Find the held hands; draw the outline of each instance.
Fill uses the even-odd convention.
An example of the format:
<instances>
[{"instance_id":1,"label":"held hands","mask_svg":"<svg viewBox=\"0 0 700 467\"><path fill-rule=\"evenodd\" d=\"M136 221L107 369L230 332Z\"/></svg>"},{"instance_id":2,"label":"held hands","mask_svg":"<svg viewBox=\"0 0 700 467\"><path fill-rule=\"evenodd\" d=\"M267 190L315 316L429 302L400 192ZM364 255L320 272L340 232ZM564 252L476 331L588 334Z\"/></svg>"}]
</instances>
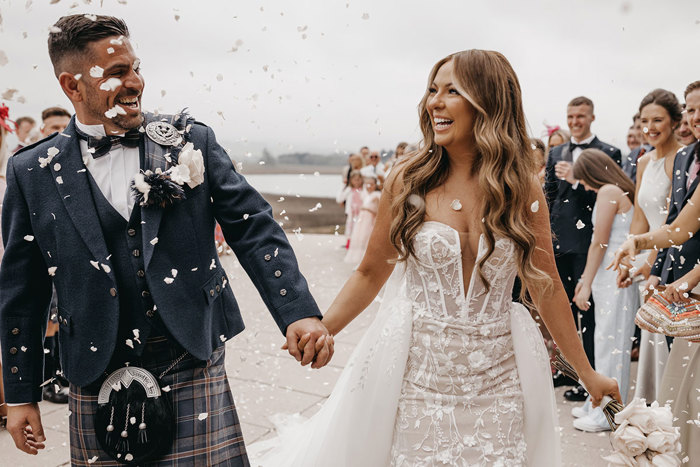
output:
<instances>
[{"instance_id":1,"label":"held hands","mask_svg":"<svg viewBox=\"0 0 700 467\"><path fill-rule=\"evenodd\" d=\"M287 341L282 347L283 350L287 350L292 356L304 366L310 363L312 368L317 369L321 368L330 362L334 352L334 342L333 338L325 327L318 318L305 318L294 322L288 326L286 335Z\"/></svg>"},{"instance_id":2,"label":"held hands","mask_svg":"<svg viewBox=\"0 0 700 467\"><path fill-rule=\"evenodd\" d=\"M690 301L689 292L691 290L696 286L698 282L688 278L687 275L668 285L667 284L663 293L664 297L669 301L673 303L684 303Z\"/></svg>"},{"instance_id":3,"label":"held hands","mask_svg":"<svg viewBox=\"0 0 700 467\"><path fill-rule=\"evenodd\" d=\"M44 442L46 439L43 430L39 408L37 403L14 406L8 406L7 429L12 437L15 444L18 449L32 455L38 454L38 450L45 448Z\"/></svg>"},{"instance_id":4,"label":"held hands","mask_svg":"<svg viewBox=\"0 0 700 467\"><path fill-rule=\"evenodd\" d=\"M618 384L616 380L605 376L592 370L588 377L581 378L583 385L591 396L592 403L593 407L598 407L600 404L603 397L607 395L621 403L622 403L622 399L619 390Z\"/></svg>"},{"instance_id":5,"label":"held hands","mask_svg":"<svg viewBox=\"0 0 700 467\"><path fill-rule=\"evenodd\" d=\"M573 167L571 163L566 161L558 161L555 166L555 173L556 177L567 182L572 185L577 182L573 175Z\"/></svg>"},{"instance_id":6,"label":"held hands","mask_svg":"<svg viewBox=\"0 0 700 467\"><path fill-rule=\"evenodd\" d=\"M579 309L583 311L587 311L590 307L591 286L584 281L579 281L576 287L573 301Z\"/></svg>"}]
</instances>

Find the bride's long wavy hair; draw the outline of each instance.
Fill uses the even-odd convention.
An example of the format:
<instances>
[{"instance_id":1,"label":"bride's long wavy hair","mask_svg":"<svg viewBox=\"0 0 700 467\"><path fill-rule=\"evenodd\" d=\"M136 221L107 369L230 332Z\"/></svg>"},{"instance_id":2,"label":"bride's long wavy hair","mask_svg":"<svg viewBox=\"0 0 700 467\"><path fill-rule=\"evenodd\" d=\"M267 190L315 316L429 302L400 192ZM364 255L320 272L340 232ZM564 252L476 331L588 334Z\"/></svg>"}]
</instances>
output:
<instances>
[{"instance_id":1,"label":"bride's long wavy hair","mask_svg":"<svg viewBox=\"0 0 700 467\"><path fill-rule=\"evenodd\" d=\"M453 54L437 62L430 73L427 89L418 107L423 140L420 149L402 164L398 186L392 201L392 223L389 238L399 253L399 261L404 261L410 256L415 256L413 240L424 220L426 212L424 199L428 193L446 181L450 168L446 150L435 143L433 126L427 106L430 88L440 67L449 61L453 62L453 83L460 94L471 103L475 110L473 133L476 141L476 156L473 167L483 199L480 216L483 220L483 231L488 249L477 265L477 274L488 290L490 285L483 272L484 265L494 250L497 237L508 237L515 243L518 273L523 283L521 298L529 303L525 288L537 287L547 289L552 286L552 278L533 265L533 256L536 249L536 237L528 218L528 211L532 203L531 194L536 173L540 168L535 158L527 132L518 79L507 59L497 51L469 50Z\"/></svg>"}]
</instances>

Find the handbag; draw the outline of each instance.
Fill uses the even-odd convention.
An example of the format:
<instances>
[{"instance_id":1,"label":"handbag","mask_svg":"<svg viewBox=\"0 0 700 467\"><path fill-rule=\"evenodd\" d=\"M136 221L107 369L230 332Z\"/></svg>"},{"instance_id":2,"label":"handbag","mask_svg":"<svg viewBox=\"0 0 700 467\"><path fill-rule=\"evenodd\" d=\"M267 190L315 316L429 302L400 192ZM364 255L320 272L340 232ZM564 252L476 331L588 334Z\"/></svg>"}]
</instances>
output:
<instances>
[{"instance_id":1,"label":"handbag","mask_svg":"<svg viewBox=\"0 0 700 467\"><path fill-rule=\"evenodd\" d=\"M662 295L665 286L657 286L652 294L636 313L635 322L639 327L650 332L664 334L668 336L682 338L694 342L700 342L700 295L689 293L689 302L671 303Z\"/></svg>"},{"instance_id":2,"label":"handbag","mask_svg":"<svg viewBox=\"0 0 700 467\"><path fill-rule=\"evenodd\" d=\"M160 379L179 363L188 353L184 352L178 359L174 360L168 368L160 374L158 378L147 370L136 366L125 366L111 373L102 384L98 396L98 405L94 417L95 431L99 444L106 453L120 464L139 465L156 459L166 453L171 446L174 438L175 423L171 398L168 390L161 389Z\"/></svg>"}]
</instances>

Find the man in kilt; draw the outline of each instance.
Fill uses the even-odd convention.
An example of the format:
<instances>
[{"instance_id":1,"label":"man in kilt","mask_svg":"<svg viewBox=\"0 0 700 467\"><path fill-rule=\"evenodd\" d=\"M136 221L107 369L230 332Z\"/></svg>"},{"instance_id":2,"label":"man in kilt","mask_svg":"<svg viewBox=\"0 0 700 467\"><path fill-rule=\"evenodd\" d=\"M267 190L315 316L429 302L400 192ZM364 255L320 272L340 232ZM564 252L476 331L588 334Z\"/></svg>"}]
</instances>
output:
<instances>
[{"instance_id":1,"label":"man in kilt","mask_svg":"<svg viewBox=\"0 0 700 467\"><path fill-rule=\"evenodd\" d=\"M270 207L236 170L210 128L184 114L156 116L142 112L140 103L144 84L125 22L110 16L74 15L61 18L51 30L48 43L55 76L76 110L68 128L18 152L7 164L7 193L3 205L2 232L6 248L0 271L0 334L6 399L9 406L7 427L18 449L35 455L45 442L38 405L42 392L43 337L54 284L57 295L62 369L70 384L70 448L72 465L249 465L224 365L224 343L245 328L230 283L219 261L213 237L216 221L286 338L290 354L303 364L321 368L332 358L333 340L319 320L321 316L283 231L273 219Z\"/></svg>"}]
</instances>

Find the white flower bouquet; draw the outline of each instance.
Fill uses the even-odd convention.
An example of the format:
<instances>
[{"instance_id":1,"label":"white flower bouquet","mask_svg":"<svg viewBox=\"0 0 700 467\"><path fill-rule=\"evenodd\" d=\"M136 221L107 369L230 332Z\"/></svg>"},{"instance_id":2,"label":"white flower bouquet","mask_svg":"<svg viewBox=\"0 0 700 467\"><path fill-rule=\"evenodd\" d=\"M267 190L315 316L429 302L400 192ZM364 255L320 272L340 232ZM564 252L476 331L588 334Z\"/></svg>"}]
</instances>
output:
<instances>
[{"instance_id":1,"label":"white flower bouquet","mask_svg":"<svg viewBox=\"0 0 700 467\"><path fill-rule=\"evenodd\" d=\"M682 464L678 456L681 451L679 427L673 427L673 416L669 405L661 406L655 401L648 407L644 399L635 398L628 405L623 407L620 403L608 397L604 397L601 405L612 430L611 439L613 454L602 458L608 462L608 467L678 467ZM558 352L555 358L554 366L568 376L575 380L579 379L575 371Z\"/></svg>"}]
</instances>

